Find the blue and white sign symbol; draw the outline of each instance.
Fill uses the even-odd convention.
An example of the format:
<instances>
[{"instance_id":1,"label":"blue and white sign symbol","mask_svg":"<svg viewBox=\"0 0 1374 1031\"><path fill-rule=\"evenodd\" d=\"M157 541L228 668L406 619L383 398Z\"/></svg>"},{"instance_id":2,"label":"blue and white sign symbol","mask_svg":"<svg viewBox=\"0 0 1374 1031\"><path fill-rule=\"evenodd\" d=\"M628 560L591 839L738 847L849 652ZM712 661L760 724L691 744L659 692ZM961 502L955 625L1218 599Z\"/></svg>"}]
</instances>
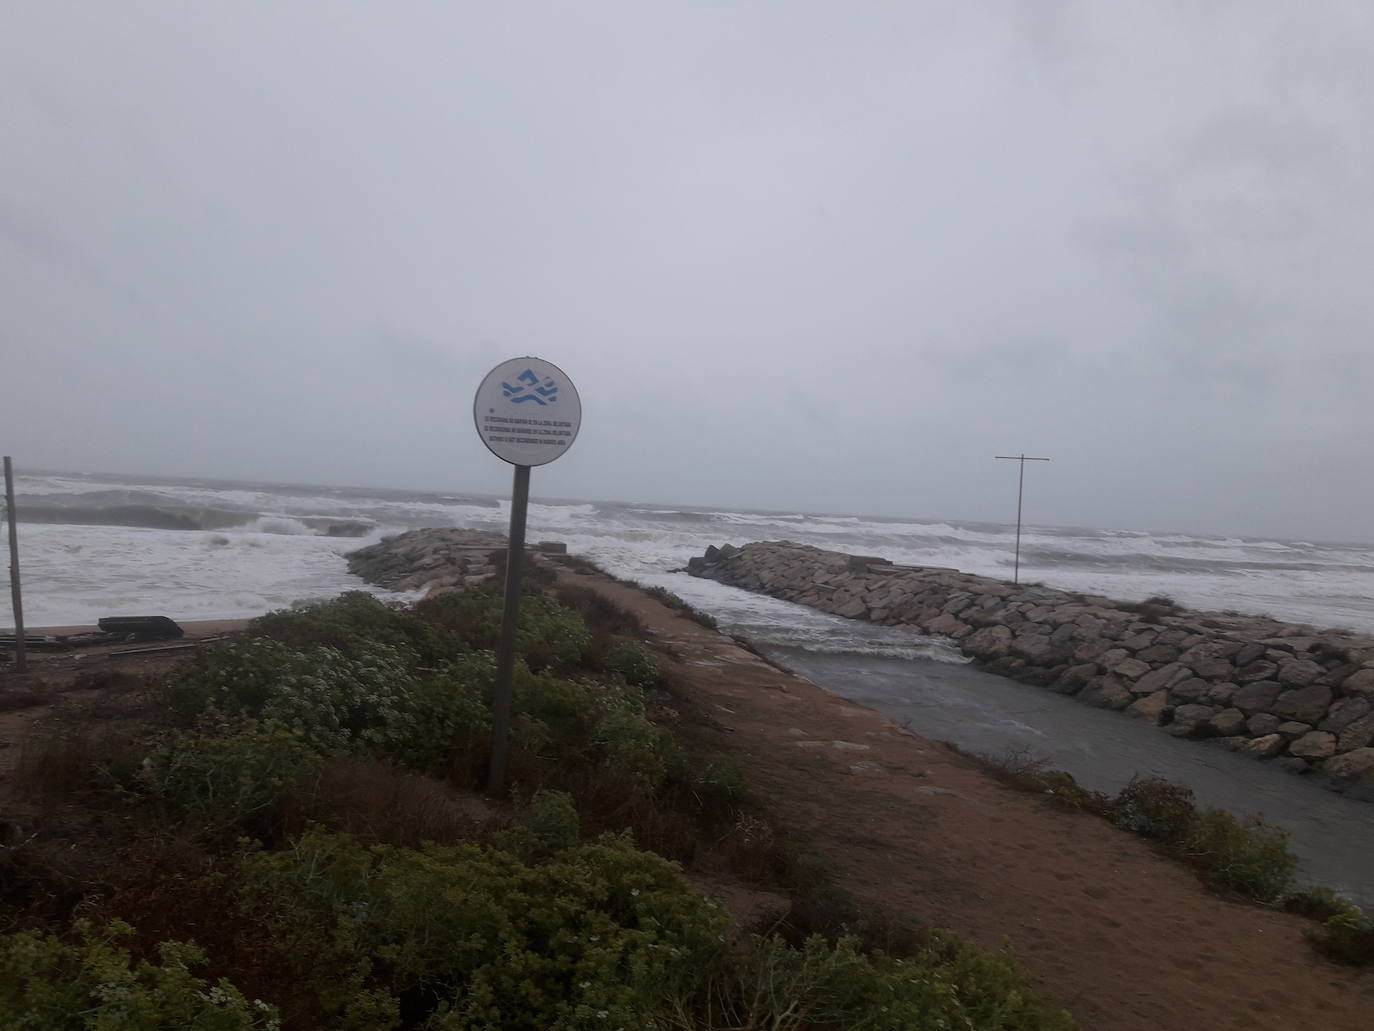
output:
<instances>
[{"instance_id":1,"label":"blue and white sign symbol","mask_svg":"<svg viewBox=\"0 0 1374 1031\"><path fill-rule=\"evenodd\" d=\"M502 386L505 396L514 403L534 402L540 406L544 406L557 402L558 384L552 377L546 378L542 385L538 376L531 369L527 368L516 378L516 386L503 381Z\"/></svg>"},{"instance_id":2,"label":"blue and white sign symbol","mask_svg":"<svg viewBox=\"0 0 1374 1031\"><path fill-rule=\"evenodd\" d=\"M506 361L491 371L478 388L474 403L474 418L479 435L487 447L501 459L515 465L531 466L547 464L564 454L574 441L580 428L581 408L576 388L561 369L539 358L525 357Z\"/></svg>"}]
</instances>

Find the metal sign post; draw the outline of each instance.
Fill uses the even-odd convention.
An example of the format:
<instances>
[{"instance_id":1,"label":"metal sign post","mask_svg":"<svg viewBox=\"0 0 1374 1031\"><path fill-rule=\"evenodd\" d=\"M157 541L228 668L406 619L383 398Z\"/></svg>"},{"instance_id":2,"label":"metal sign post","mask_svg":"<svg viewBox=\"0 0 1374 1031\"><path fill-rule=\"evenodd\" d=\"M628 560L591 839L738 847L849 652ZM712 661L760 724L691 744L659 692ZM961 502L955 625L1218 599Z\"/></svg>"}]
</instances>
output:
<instances>
[{"instance_id":1,"label":"metal sign post","mask_svg":"<svg viewBox=\"0 0 1374 1031\"><path fill-rule=\"evenodd\" d=\"M1024 479L1024 461L1050 461L1049 458L1030 457L1023 454L1016 456L995 456L996 459L1017 460L1020 464L1020 470L1018 482L1018 501L1014 566L1014 583L1019 583L1019 555L1022 519L1022 503Z\"/></svg>"},{"instance_id":2,"label":"metal sign post","mask_svg":"<svg viewBox=\"0 0 1374 1031\"><path fill-rule=\"evenodd\" d=\"M505 575L502 625L498 641L488 791L498 795L504 791L512 707L515 646L531 467L555 461L572 445L580 428L581 401L571 380L559 368L539 358L527 357L508 360L491 371L479 386L474 402L474 418L479 437L494 455L515 466Z\"/></svg>"},{"instance_id":3,"label":"metal sign post","mask_svg":"<svg viewBox=\"0 0 1374 1031\"><path fill-rule=\"evenodd\" d=\"M11 456L4 456L3 461L10 560L10 572L12 603L15 624L16 650L16 670L21 673L26 671L26 645L22 606L17 535L17 522Z\"/></svg>"}]
</instances>

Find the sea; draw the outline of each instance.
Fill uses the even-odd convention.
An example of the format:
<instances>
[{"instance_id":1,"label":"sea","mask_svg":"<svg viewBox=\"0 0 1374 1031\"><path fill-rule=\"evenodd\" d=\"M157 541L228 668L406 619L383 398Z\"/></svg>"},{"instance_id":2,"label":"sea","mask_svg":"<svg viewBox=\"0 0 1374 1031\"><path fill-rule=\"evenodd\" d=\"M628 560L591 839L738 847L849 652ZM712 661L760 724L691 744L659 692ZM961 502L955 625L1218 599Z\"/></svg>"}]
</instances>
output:
<instances>
[{"instance_id":1,"label":"sea","mask_svg":"<svg viewBox=\"0 0 1374 1031\"><path fill-rule=\"evenodd\" d=\"M383 537L419 527L465 527L504 532L510 519L507 499L474 494L64 473L19 474L16 484L26 624L32 627L85 624L107 615L164 614L179 620L245 617L351 589L371 589L346 571L346 553ZM957 661L957 653L892 632L822 615L799 617L799 607L686 576L682 568L709 545L784 539L836 550L1011 579L1015 547L1014 526L978 522L599 501L533 499L528 510L528 538L559 541L618 576L670 589L716 616L728 629L784 645L830 653L915 655ZM1026 526L1020 544L1020 579L1129 601L1164 594L1189 607L1257 613L1314 625L1374 631L1374 545L1110 529Z\"/></svg>"},{"instance_id":2,"label":"sea","mask_svg":"<svg viewBox=\"0 0 1374 1031\"><path fill-rule=\"evenodd\" d=\"M528 538L560 541L615 575L673 591L788 667L833 692L878 709L926 737L992 756L1029 755L1069 771L1090 789L1115 791L1135 776L1161 776L1192 787L1200 802L1248 815L1257 811L1290 833L1305 876L1374 907L1374 816L1369 804L1206 743L1178 741L1123 716L984 673L970 665L947 640L849 620L687 575L682 568L710 545L781 539L1010 580L1014 569L1015 527L967 521L536 498L529 506ZM246 617L359 588L402 601L413 596L378 591L347 572L346 553L384 537L420 527L462 527L505 532L510 517L507 499L476 494L63 473L29 473L17 477L21 566L27 627L90 625L104 615L164 615L180 620ZM1027 526L1020 541L1020 580L1131 601L1164 594L1189 607L1257 613L1322 627L1374 632L1374 545L1112 529ZM0 597L0 624L9 612Z\"/></svg>"}]
</instances>

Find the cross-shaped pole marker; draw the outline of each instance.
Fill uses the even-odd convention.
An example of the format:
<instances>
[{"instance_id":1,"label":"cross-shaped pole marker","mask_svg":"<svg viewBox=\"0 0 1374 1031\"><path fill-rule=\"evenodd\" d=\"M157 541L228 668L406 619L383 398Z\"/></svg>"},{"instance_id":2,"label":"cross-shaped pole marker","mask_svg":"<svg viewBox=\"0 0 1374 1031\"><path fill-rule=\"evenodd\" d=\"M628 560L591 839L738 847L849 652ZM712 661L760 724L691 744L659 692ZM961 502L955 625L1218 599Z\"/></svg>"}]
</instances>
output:
<instances>
[{"instance_id":1,"label":"cross-shaped pole marker","mask_svg":"<svg viewBox=\"0 0 1374 1031\"><path fill-rule=\"evenodd\" d=\"M1014 578L1013 582L1019 584L1019 556L1022 520L1022 505L1024 478L1024 462L1029 461L1050 461L1049 458L1027 456L1023 453L1016 456L993 456L997 459L1014 460L1020 462L1020 472L1018 482L1018 499L1015 554L1014 563Z\"/></svg>"}]
</instances>

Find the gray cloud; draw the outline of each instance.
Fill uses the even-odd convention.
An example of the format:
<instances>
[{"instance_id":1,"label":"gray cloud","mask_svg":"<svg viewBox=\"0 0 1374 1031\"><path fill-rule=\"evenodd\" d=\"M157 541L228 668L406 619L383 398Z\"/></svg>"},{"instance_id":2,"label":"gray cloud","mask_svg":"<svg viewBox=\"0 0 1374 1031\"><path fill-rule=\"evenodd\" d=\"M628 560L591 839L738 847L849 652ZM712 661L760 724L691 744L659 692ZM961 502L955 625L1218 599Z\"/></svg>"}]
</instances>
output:
<instances>
[{"instance_id":1,"label":"gray cloud","mask_svg":"<svg viewBox=\"0 0 1374 1031\"><path fill-rule=\"evenodd\" d=\"M1374 381L1367 257L1374 239L1373 14L1365 3L974 3L951 5L791 2L542 5L122 4L117 9L35 1L18 5L0 42L0 121L12 146L0 174L0 290L13 356L0 379L0 440L30 466L501 491L509 475L474 439L470 395L488 368L512 354L541 353L575 377L587 415L576 450L538 473L536 493L904 514L925 518L1008 518L1008 472L991 455L1023 450L1055 456L1035 477L1027 516L1041 522L1368 539L1367 398Z\"/></svg>"}]
</instances>

